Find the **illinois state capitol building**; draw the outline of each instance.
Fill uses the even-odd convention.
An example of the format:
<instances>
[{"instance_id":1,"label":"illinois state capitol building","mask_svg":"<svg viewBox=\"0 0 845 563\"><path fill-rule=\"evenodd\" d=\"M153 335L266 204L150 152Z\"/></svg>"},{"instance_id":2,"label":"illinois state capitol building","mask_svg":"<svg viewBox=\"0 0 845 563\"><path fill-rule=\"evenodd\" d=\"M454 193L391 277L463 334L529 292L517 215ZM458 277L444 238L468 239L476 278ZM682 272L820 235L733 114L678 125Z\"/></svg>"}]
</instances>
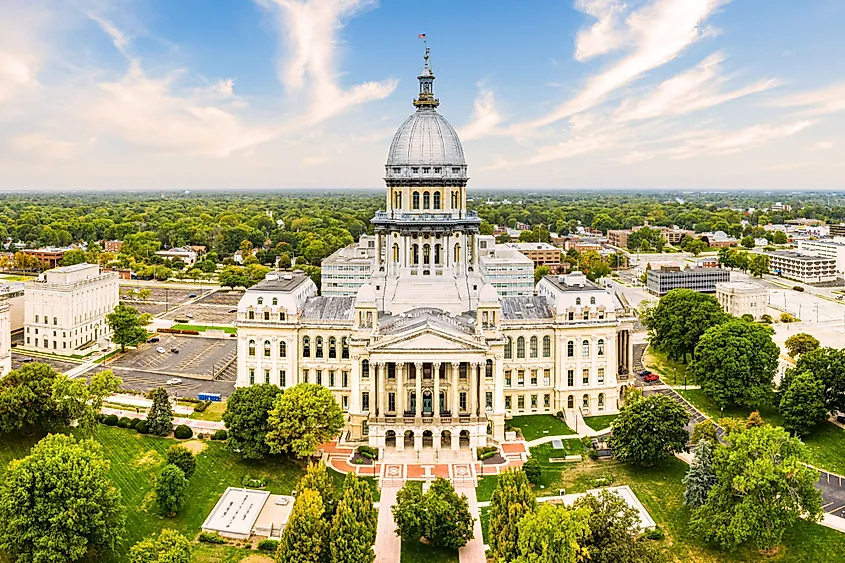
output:
<instances>
[{"instance_id":1,"label":"illinois state capitol building","mask_svg":"<svg viewBox=\"0 0 845 563\"><path fill-rule=\"evenodd\" d=\"M518 252L479 234L480 218L467 208L467 166L458 134L438 111L427 49L414 112L395 133L385 165L386 205L371 221L375 233L329 257L323 264L323 296L310 278L300 271L269 273L266 279L246 291L238 306L238 386L269 382L287 388L302 382L321 384L332 390L346 416L345 439L388 449L457 448L486 445L488 439L504 440L505 420L512 415L565 412L571 424L577 415L615 414L620 400L620 375L626 378L631 369L633 316L611 292L592 283L582 273L544 277L534 289L532 261Z\"/></svg>"}]
</instances>

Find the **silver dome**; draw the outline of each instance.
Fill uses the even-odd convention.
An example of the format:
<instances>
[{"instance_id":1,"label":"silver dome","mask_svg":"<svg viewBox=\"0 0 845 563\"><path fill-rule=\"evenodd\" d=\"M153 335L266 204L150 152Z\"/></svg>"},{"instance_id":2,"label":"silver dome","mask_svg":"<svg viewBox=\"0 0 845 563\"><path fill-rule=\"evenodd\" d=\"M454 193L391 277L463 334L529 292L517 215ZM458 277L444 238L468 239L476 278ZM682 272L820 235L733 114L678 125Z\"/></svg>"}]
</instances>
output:
<instances>
[{"instance_id":1,"label":"silver dome","mask_svg":"<svg viewBox=\"0 0 845 563\"><path fill-rule=\"evenodd\" d=\"M386 167L422 166L426 165L439 166L457 166L464 167L466 164L461 143L456 132L446 119L433 109L421 108L409 117L397 131L392 141L387 158Z\"/></svg>"}]
</instances>

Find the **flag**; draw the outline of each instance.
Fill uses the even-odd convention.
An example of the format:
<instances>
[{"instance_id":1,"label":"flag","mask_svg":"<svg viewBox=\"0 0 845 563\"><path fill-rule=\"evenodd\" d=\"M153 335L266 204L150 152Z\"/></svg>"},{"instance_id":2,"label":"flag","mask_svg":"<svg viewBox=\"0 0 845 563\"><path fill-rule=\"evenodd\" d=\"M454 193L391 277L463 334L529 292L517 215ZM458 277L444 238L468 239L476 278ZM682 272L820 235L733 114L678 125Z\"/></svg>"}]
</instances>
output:
<instances>
[{"instance_id":1,"label":"flag","mask_svg":"<svg viewBox=\"0 0 845 563\"><path fill-rule=\"evenodd\" d=\"M419 38L423 39L426 38L426 34L424 32L423 34L419 34L418 37Z\"/></svg>"}]
</instances>

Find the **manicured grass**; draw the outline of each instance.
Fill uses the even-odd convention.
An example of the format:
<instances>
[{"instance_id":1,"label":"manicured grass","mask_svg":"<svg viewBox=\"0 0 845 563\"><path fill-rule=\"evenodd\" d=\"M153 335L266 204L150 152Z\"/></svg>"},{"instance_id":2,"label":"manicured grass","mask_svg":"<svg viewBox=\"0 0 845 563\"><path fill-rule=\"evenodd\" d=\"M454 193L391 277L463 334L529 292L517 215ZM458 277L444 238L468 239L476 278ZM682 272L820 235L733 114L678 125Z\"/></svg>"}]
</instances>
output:
<instances>
[{"instance_id":1,"label":"manicured grass","mask_svg":"<svg viewBox=\"0 0 845 563\"><path fill-rule=\"evenodd\" d=\"M203 544L197 543L192 548L193 563L236 563L249 561L249 563L271 563L275 560L264 552L258 552L254 550L241 548L225 545L221 545Z\"/></svg>"},{"instance_id":2,"label":"manicured grass","mask_svg":"<svg viewBox=\"0 0 845 563\"><path fill-rule=\"evenodd\" d=\"M584 418L584 422L591 428L594 430L599 431L609 428L614 419L618 417L618 414L611 415L605 415L586 417Z\"/></svg>"},{"instance_id":3,"label":"manicured grass","mask_svg":"<svg viewBox=\"0 0 845 563\"><path fill-rule=\"evenodd\" d=\"M217 422L222 421L222 416L226 410L226 406L225 402L213 402L202 412L194 412L189 415L189 419L210 421Z\"/></svg>"},{"instance_id":4,"label":"manicured grass","mask_svg":"<svg viewBox=\"0 0 845 563\"><path fill-rule=\"evenodd\" d=\"M756 409L745 407L729 407L721 411L714 401L705 394L703 390L698 389L686 390L680 389L676 391L685 398L698 409L717 421L721 417L730 417L747 418L750 413L754 410L758 410L760 414L766 422L775 425L782 425L782 420L779 414L775 408L770 405L765 404Z\"/></svg>"},{"instance_id":5,"label":"manicured grass","mask_svg":"<svg viewBox=\"0 0 845 563\"><path fill-rule=\"evenodd\" d=\"M403 540L401 550L401 563L459 563L458 551L456 550L428 545L412 540Z\"/></svg>"},{"instance_id":6,"label":"manicured grass","mask_svg":"<svg viewBox=\"0 0 845 563\"><path fill-rule=\"evenodd\" d=\"M230 326L201 325L185 324L176 324L171 327L177 330L195 330L201 332L208 330L220 330L225 332L231 334L237 333L237 328Z\"/></svg>"},{"instance_id":7,"label":"manicured grass","mask_svg":"<svg viewBox=\"0 0 845 563\"><path fill-rule=\"evenodd\" d=\"M482 531L482 535L483 543L487 546L489 542L488 537L489 511L489 507L481 507L479 510L479 515L480 523Z\"/></svg>"},{"instance_id":8,"label":"manicured grass","mask_svg":"<svg viewBox=\"0 0 845 563\"><path fill-rule=\"evenodd\" d=\"M683 385L685 381L684 375L687 371L688 365L668 358L666 354L648 347L643 357L643 363L646 368L660 375L663 382L670 385ZM686 383L693 386L695 383L691 373L687 373Z\"/></svg>"},{"instance_id":9,"label":"manicured grass","mask_svg":"<svg viewBox=\"0 0 845 563\"><path fill-rule=\"evenodd\" d=\"M514 416L509 422L511 427L520 429L525 440L529 441L547 436L569 435L575 433L565 422L552 415L544 414L542 415L536 415Z\"/></svg>"}]
</instances>

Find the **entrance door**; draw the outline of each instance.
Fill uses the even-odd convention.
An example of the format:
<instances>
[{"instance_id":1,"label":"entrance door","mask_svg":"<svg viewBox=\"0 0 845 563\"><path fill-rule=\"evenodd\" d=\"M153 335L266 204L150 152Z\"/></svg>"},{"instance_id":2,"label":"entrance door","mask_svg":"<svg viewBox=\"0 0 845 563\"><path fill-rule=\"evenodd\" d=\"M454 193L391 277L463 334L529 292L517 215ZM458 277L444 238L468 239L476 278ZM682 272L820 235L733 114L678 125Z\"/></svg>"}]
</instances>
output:
<instances>
[{"instance_id":1,"label":"entrance door","mask_svg":"<svg viewBox=\"0 0 845 563\"><path fill-rule=\"evenodd\" d=\"M409 400L410 408L410 412L416 414L417 411L416 406L416 392L411 390L410 395L410 402Z\"/></svg>"},{"instance_id":2,"label":"entrance door","mask_svg":"<svg viewBox=\"0 0 845 563\"><path fill-rule=\"evenodd\" d=\"M423 395L423 413L431 413L433 409L432 400L432 395L430 391L425 391Z\"/></svg>"},{"instance_id":3,"label":"entrance door","mask_svg":"<svg viewBox=\"0 0 845 563\"><path fill-rule=\"evenodd\" d=\"M445 399L446 399L444 391L440 391L439 402L439 411L441 414L445 412L446 412Z\"/></svg>"}]
</instances>

